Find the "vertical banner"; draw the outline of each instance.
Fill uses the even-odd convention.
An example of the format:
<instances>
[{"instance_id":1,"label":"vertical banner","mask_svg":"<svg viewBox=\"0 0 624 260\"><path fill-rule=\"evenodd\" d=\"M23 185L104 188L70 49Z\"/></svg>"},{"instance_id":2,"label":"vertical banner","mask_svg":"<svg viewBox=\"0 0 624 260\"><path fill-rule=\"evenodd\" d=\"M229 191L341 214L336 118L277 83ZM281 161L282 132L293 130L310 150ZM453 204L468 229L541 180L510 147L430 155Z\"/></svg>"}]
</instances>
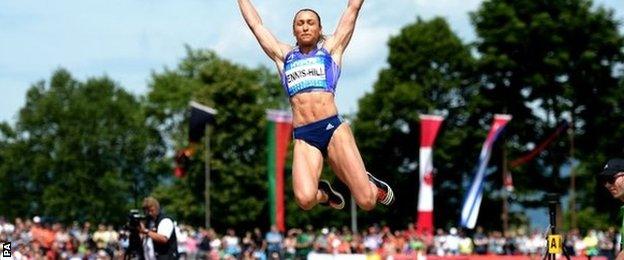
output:
<instances>
[{"instance_id":1,"label":"vertical banner","mask_svg":"<svg viewBox=\"0 0 624 260\"><path fill-rule=\"evenodd\" d=\"M432 148L441 124L444 118L440 116L428 115L421 115L419 116L421 123L421 132L419 158L419 181L420 185L418 201L418 209L416 226L418 231L421 233L433 234L433 179Z\"/></svg>"},{"instance_id":2,"label":"vertical banner","mask_svg":"<svg viewBox=\"0 0 624 260\"><path fill-rule=\"evenodd\" d=\"M208 125L214 125L215 121L215 116L217 112L214 108L206 106L194 101L190 101L190 112L188 137L189 143L188 147L176 153L175 160L176 165L174 169L174 175L178 178L186 177L186 172L189 168L191 163L190 158L194 153L196 148L193 146L199 143L204 136ZM210 139L209 135L206 139Z\"/></svg>"},{"instance_id":3,"label":"vertical banner","mask_svg":"<svg viewBox=\"0 0 624 260\"><path fill-rule=\"evenodd\" d=\"M471 229L475 227L477 219L482 198L483 182L488 162L490 158L492 148L494 143L507 124L512 119L511 115L504 115L498 114L494 116L494 121L479 155L479 160L477 169L472 183L465 197L461 212L461 226Z\"/></svg>"},{"instance_id":4,"label":"vertical banner","mask_svg":"<svg viewBox=\"0 0 624 260\"><path fill-rule=\"evenodd\" d=\"M189 130L188 138L190 143L199 143L201 138L204 136L206 127L209 124L214 124L214 116L218 113L214 108L206 106L194 101L189 102L190 107Z\"/></svg>"},{"instance_id":5,"label":"vertical banner","mask_svg":"<svg viewBox=\"0 0 624 260\"><path fill-rule=\"evenodd\" d=\"M267 171L269 187L269 205L271 224L275 224L281 232L285 232L285 213L284 190L284 169L288 146L291 139L292 125L292 116L289 112L280 110L267 110L268 127L267 131L268 135L268 144Z\"/></svg>"}]
</instances>

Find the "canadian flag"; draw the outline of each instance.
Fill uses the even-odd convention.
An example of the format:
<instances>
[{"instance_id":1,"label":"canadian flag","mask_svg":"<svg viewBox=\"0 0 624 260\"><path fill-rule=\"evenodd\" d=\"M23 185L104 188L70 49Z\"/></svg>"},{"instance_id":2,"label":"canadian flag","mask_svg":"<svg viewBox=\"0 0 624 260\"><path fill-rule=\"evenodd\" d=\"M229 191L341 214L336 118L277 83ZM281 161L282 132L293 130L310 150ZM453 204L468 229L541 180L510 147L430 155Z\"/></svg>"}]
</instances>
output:
<instances>
[{"instance_id":1,"label":"canadian flag","mask_svg":"<svg viewBox=\"0 0 624 260\"><path fill-rule=\"evenodd\" d=\"M441 124L444 118L440 116L428 115L420 115L421 127L420 152L419 157L419 179L420 185L418 201L418 209L416 225L418 231L422 234L433 234L433 180L432 148Z\"/></svg>"}]
</instances>

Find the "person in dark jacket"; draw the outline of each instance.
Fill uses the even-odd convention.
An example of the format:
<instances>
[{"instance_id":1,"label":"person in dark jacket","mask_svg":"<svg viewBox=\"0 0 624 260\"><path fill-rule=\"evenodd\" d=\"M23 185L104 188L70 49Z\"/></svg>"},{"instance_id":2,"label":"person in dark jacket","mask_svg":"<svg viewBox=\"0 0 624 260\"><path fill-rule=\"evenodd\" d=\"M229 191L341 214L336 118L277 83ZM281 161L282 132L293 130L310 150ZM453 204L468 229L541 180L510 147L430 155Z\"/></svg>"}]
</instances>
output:
<instances>
[{"instance_id":1,"label":"person in dark jacket","mask_svg":"<svg viewBox=\"0 0 624 260\"><path fill-rule=\"evenodd\" d=\"M154 197L148 197L143 200L143 210L145 211L147 219L147 224L140 223L140 232L145 235L145 239L144 243L148 243L151 239L153 246L153 257L160 260L171 259L178 259L177 241L175 229L175 224L173 219L163 214L160 208L159 202ZM150 255L145 257L148 259L152 257L148 250L145 250L146 254Z\"/></svg>"}]
</instances>

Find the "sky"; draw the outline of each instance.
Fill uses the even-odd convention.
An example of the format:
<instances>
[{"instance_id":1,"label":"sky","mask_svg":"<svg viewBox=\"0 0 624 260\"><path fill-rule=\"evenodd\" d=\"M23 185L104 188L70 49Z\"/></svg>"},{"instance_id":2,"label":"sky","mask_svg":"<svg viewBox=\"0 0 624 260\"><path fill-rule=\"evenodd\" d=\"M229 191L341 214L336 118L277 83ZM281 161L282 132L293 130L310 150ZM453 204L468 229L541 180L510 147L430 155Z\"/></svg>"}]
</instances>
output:
<instances>
[{"instance_id":1,"label":"sky","mask_svg":"<svg viewBox=\"0 0 624 260\"><path fill-rule=\"evenodd\" d=\"M43 6L39 0L1 0L0 5L0 88L0 121L15 122L20 108L24 106L26 92L36 82L48 79L57 68L66 68L78 80L107 75L128 91L137 95L145 95L151 72L161 72L165 67L174 68L185 55L185 44L195 49L212 49L221 57L254 68L261 65L273 68L273 64L267 59L243 21L235 0L188 0L180 1L158 0L91 0L87 1L71 0L59 0ZM474 41L475 35L469 20L468 13L477 9L481 0L395 0L390 1L368 0L362 8L355 33L343 59L343 70L336 95L336 101L341 113L352 113L357 111L357 100L370 91L380 69L386 66L387 42L390 36L398 34L401 28L415 21L418 16L427 19L438 16L446 18L453 30L466 42ZM255 4L267 27L283 42L294 42L290 25L294 12L307 6L316 9L321 15L326 34L331 34L346 4L335 4L335 0L297 1L256 0ZM617 19L624 20L624 0L598 0L596 3L615 10Z\"/></svg>"}]
</instances>

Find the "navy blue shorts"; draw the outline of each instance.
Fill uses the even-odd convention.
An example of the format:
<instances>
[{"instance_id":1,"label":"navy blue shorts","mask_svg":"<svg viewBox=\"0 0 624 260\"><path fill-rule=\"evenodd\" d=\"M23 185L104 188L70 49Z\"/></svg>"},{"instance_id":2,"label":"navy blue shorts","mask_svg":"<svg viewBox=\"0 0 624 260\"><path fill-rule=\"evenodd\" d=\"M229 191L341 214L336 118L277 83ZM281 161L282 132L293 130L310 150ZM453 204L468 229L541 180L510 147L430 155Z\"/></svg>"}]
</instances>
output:
<instances>
[{"instance_id":1,"label":"navy blue shorts","mask_svg":"<svg viewBox=\"0 0 624 260\"><path fill-rule=\"evenodd\" d=\"M302 140L311 145L315 147L321 151L323 155L327 155L327 149L332 136L334 132L342 122L342 120L337 114L328 118L315 122L302 126L295 128L293 134L295 139Z\"/></svg>"}]
</instances>

